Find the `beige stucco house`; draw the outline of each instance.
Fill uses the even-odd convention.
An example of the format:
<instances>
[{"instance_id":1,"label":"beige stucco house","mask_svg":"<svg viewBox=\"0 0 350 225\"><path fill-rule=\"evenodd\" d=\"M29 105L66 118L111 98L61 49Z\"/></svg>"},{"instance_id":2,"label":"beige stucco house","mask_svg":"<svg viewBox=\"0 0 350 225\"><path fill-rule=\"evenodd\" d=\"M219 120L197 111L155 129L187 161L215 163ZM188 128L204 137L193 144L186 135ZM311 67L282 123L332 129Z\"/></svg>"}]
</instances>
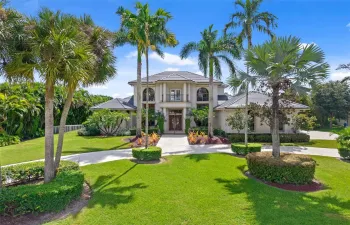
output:
<instances>
[{"instance_id":1,"label":"beige stucco house","mask_svg":"<svg viewBox=\"0 0 350 225\"><path fill-rule=\"evenodd\" d=\"M165 118L165 133L171 133L175 132L180 133L185 131L185 120L191 109L209 105L209 79L194 73L183 71L166 71L149 76L149 107L164 114ZM214 114L214 128L219 128L229 133L233 133L238 132L229 127L226 121L228 115L239 108L244 108L245 102L245 95L231 96L225 94L225 89L227 85L220 81L214 80L213 94ZM93 107L93 110L108 108L114 110L125 110L131 114L136 111L137 99L133 96L137 96L137 82L134 80L127 83L134 88L134 95L124 99L114 99ZM264 104L269 97L264 94L256 92L249 92L249 103ZM260 118L255 117L254 124L251 132L260 133L270 133L270 128L265 124L261 124ZM142 103L144 109L146 102L146 78L142 78ZM289 105L295 109L293 113L297 113L303 110L308 110L307 106L295 103ZM292 129L290 125L282 124L280 132L291 133ZM126 125L132 127L136 126L136 118L133 116L132 120ZM191 126L196 126L192 120Z\"/></svg>"}]
</instances>

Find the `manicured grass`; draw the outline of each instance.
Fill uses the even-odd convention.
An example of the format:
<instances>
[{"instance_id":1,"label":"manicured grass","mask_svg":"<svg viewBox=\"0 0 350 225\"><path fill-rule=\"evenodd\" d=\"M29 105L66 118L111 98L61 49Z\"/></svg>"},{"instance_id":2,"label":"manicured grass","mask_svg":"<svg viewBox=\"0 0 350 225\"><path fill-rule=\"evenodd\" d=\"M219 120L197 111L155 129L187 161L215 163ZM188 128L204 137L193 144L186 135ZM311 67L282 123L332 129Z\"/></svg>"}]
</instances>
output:
<instances>
[{"instance_id":1,"label":"manicured grass","mask_svg":"<svg viewBox=\"0 0 350 225\"><path fill-rule=\"evenodd\" d=\"M310 140L310 142L296 143L281 143L281 146L298 146L311 147L326 148L330 148L337 149L338 145L336 140ZM260 143L263 145L272 145L272 143Z\"/></svg>"},{"instance_id":2,"label":"manicured grass","mask_svg":"<svg viewBox=\"0 0 350 225\"><path fill-rule=\"evenodd\" d=\"M99 151L130 148L130 144L125 142L124 140L128 136L118 137L86 137L78 136L76 131L74 131L65 133L63 149L63 155L67 155L97 151ZM0 147L0 156L1 164L4 165L34 160L40 159L44 158L44 139L43 137L19 143L20 144L3 147ZM57 143L58 135L55 135L55 146Z\"/></svg>"},{"instance_id":3,"label":"manicured grass","mask_svg":"<svg viewBox=\"0 0 350 225\"><path fill-rule=\"evenodd\" d=\"M333 128L332 129L328 127L315 129L315 131L331 132L332 133L338 134L345 128L342 126L333 126Z\"/></svg>"},{"instance_id":4,"label":"manicured grass","mask_svg":"<svg viewBox=\"0 0 350 225\"><path fill-rule=\"evenodd\" d=\"M248 178L242 174L242 170L246 169L246 159L223 154L203 154L199 155L175 156L169 157L167 163L154 165L136 164L128 160L117 161L83 167L86 179L92 186L94 192L88 206L79 213L64 220L52 222L50 224L167 224L270 224L274 225L285 224L320 224L334 225L350 224L350 193L349 189L350 177L350 164L332 158L320 157L313 157L317 161L316 178L326 185L327 189L313 193L301 193L285 191L271 187Z\"/></svg>"}]
</instances>

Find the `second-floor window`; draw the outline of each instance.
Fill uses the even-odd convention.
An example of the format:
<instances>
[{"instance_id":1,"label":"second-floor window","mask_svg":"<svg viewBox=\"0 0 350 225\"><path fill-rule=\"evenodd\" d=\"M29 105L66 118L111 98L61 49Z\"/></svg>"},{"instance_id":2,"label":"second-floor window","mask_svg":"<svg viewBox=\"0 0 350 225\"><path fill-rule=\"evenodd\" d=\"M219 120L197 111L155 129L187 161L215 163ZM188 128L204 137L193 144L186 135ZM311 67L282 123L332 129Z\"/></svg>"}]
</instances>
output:
<instances>
[{"instance_id":1,"label":"second-floor window","mask_svg":"<svg viewBox=\"0 0 350 225\"><path fill-rule=\"evenodd\" d=\"M148 88L148 96L149 96L148 100L151 101L155 101L155 93L153 89L152 88ZM144 89L143 94L143 101L147 101L147 89Z\"/></svg>"},{"instance_id":2,"label":"second-floor window","mask_svg":"<svg viewBox=\"0 0 350 225\"><path fill-rule=\"evenodd\" d=\"M197 101L209 101L209 93L207 89L205 88L200 88L199 90L198 88L197 95Z\"/></svg>"},{"instance_id":3,"label":"second-floor window","mask_svg":"<svg viewBox=\"0 0 350 225\"><path fill-rule=\"evenodd\" d=\"M177 101L181 101L181 90L179 89L174 89L170 90L169 102L170 101L172 102Z\"/></svg>"}]
</instances>

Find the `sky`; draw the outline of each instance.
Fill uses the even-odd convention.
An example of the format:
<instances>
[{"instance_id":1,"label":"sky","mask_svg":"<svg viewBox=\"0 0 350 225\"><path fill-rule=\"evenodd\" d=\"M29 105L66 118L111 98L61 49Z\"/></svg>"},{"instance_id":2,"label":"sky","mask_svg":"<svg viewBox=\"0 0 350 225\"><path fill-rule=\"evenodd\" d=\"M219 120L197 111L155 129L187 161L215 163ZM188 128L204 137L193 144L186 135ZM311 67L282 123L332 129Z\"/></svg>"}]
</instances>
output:
<instances>
[{"instance_id":1,"label":"sky","mask_svg":"<svg viewBox=\"0 0 350 225\"><path fill-rule=\"evenodd\" d=\"M326 60L331 66L330 80L338 80L350 75L350 72L336 70L338 65L344 63L350 63L350 16L349 12L350 0L264 0L259 11L268 11L278 17L277 23L279 27L273 31L278 36L287 36L292 35L300 38L304 44L315 43L326 53ZM149 3L152 12L159 8L163 8L171 13L174 18L168 23L168 27L176 36L180 44L173 48L164 48L165 55L164 60L152 52L150 56L150 75L167 70L174 71L188 71L201 74L197 64L197 54L193 54L188 58L182 61L178 55L183 45L191 41L200 41L200 32L212 24L221 33L225 24L229 22L230 15L238 10L234 5L232 0L148 0L141 3ZM78 16L85 14L91 15L95 23L112 31L117 31L120 24L120 18L115 13L119 5L134 11L135 0L11 0L10 6L29 16L36 16L42 7L47 7L53 10L58 10ZM88 87L88 91L94 94L102 94L120 98L132 95L133 88L127 82L136 79L136 50L134 46L126 45L114 50L117 60L116 67L118 71L116 77L104 85ZM253 44L261 44L269 38L264 34L253 32ZM223 66L223 73L222 82L226 80L229 75L227 68ZM243 69L244 63L236 59L236 66ZM145 75L145 67L141 75Z\"/></svg>"}]
</instances>

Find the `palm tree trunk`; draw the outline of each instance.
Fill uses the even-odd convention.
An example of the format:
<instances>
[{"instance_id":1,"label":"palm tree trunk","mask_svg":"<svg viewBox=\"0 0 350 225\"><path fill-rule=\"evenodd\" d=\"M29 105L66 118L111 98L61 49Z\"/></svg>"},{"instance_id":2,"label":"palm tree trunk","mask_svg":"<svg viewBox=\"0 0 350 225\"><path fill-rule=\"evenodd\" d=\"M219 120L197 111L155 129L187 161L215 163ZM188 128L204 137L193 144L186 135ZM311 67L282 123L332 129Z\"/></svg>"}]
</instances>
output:
<instances>
[{"instance_id":1,"label":"palm tree trunk","mask_svg":"<svg viewBox=\"0 0 350 225\"><path fill-rule=\"evenodd\" d=\"M69 88L67 97L62 113L60 121L59 134L57 147L56 151L55 162L55 173L59 167L60 162L62 153L63 146L63 142L65 129L66 122L69 111L72 101L75 89L76 89L76 86L73 87L75 88Z\"/></svg>"},{"instance_id":2,"label":"palm tree trunk","mask_svg":"<svg viewBox=\"0 0 350 225\"><path fill-rule=\"evenodd\" d=\"M54 92L54 86L53 82L49 79L47 79L45 84L46 88L45 97L45 157L44 178L44 182L47 183L51 181L54 177L55 176L54 165L54 134L53 130L54 122L53 110Z\"/></svg>"},{"instance_id":3,"label":"palm tree trunk","mask_svg":"<svg viewBox=\"0 0 350 225\"><path fill-rule=\"evenodd\" d=\"M208 122L208 135L209 137L213 137L213 130L212 126L213 114L213 68L213 60L210 55L209 68L209 105Z\"/></svg>"},{"instance_id":4,"label":"palm tree trunk","mask_svg":"<svg viewBox=\"0 0 350 225\"><path fill-rule=\"evenodd\" d=\"M248 146L248 122L249 118L248 111L248 101L249 87L249 83L247 80L246 84L245 97L245 145ZM251 34L248 34L248 51L249 51L252 45L252 39ZM249 67L247 64L247 74L249 77Z\"/></svg>"},{"instance_id":5,"label":"palm tree trunk","mask_svg":"<svg viewBox=\"0 0 350 225\"><path fill-rule=\"evenodd\" d=\"M272 130L272 146L273 150L272 151L272 155L277 158L280 157L280 146L279 127L279 88L275 86L272 86L273 91L272 96L272 118L271 122Z\"/></svg>"},{"instance_id":6,"label":"palm tree trunk","mask_svg":"<svg viewBox=\"0 0 350 225\"><path fill-rule=\"evenodd\" d=\"M137 97L137 118L136 131L136 135L137 137L141 137L142 129L142 91L141 76L142 62L141 47L138 46L137 51Z\"/></svg>"},{"instance_id":7,"label":"palm tree trunk","mask_svg":"<svg viewBox=\"0 0 350 225\"><path fill-rule=\"evenodd\" d=\"M149 112L149 91L148 87L149 77L149 70L148 53L148 46L145 50L146 68L146 110L145 127L146 138L145 145L146 150L148 147L148 133L149 123L148 118Z\"/></svg>"}]
</instances>

